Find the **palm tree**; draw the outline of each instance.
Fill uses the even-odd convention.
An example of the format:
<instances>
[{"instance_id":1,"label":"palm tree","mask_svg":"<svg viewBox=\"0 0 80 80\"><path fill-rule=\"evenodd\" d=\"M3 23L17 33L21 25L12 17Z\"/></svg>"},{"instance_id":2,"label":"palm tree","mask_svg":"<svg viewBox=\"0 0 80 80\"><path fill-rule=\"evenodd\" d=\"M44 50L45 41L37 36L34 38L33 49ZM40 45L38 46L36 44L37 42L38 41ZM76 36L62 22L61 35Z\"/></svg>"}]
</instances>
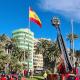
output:
<instances>
[{"instance_id":1,"label":"palm tree","mask_svg":"<svg viewBox=\"0 0 80 80\"><path fill-rule=\"evenodd\" d=\"M56 42L53 42L49 40L44 39L40 39L36 47L36 51L35 54L42 54L43 56L44 68L46 66L50 65L49 64L51 61L56 59L56 57L58 57L60 53L58 46ZM48 65L47 65L47 64L48 64Z\"/></svg>"},{"instance_id":2,"label":"palm tree","mask_svg":"<svg viewBox=\"0 0 80 80\"><path fill-rule=\"evenodd\" d=\"M9 52L7 53L12 53L12 52L16 46L15 44L16 40L15 38L9 38L11 39L7 41L5 45L5 49Z\"/></svg>"},{"instance_id":3,"label":"palm tree","mask_svg":"<svg viewBox=\"0 0 80 80\"><path fill-rule=\"evenodd\" d=\"M24 61L24 50L20 48L15 46L11 55L12 56L16 57L18 60L18 61L22 62L20 61ZM27 59L29 55L29 51L27 50L25 50L25 59Z\"/></svg>"},{"instance_id":4,"label":"palm tree","mask_svg":"<svg viewBox=\"0 0 80 80\"><path fill-rule=\"evenodd\" d=\"M4 42L11 41L9 37L4 34L3 34L1 35L0 36L0 42Z\"/></svg>"},{"instance_id":5,"label":"palm tree","mask_svg":"<svg viewBox=\"0 0 80 80\"><path fill-rule=\"evenodd\" d=\"M73 33L73 38L72 40L72 33L69 33L67 36L67 40L71 41L70 42L70 50L73 44L73 40L74 39L74 40L78 38L78 35L74 34Z\"/></svg>"},{"instance_id":6,"label":"palm tree","mask_svg":"<svg viewBox=\"0 0 80 80\"><path fill-rule=\"evenodd\" d=\"M80 57L80 50L76 50L75 57Z\"/></svg>"},{"instance_id":7,"label":"palm tree","mask_svg":"<svg viewBox=\"0 0 80 80\"><path fill-rule=\"evenodd\" d=\"M73 35L73 39L72 37L72 33L69 33L67 36L67 40L71 41L70 42L70 54L69 54L71 57L71 59L69 60L73 61L73 59L74 55L72 54L73 48L72 50L73 44L73 40L77 39L78 37L78 35L74 34Z\"/></svg>"},{"instance_id":8,"label":"palm tree","mask_svg":"<svg viewBox=\"0 0 80 80\"><path fill-rule=\"evenodd\" d=\"M5 34L1 34L3 35L0 35L0 44L1 46L0 47L5 50L5 46L6 47L8 46L5 44L9 44L11 41L11 39L7 36Z\"/></svg>"},{"instance_id":9,"label":"palm tree","mask_svg":"<svg viewBox=\"0 0 80 80\"><path fill-rule=\"evenodd\" d=\"M0 66L2 70L2 68L5 68L5 66L6 64L9 64L9 68L11 69L12 68L14 67L16 68L16 66L20 66L18 64L19 61L22 61L22 58L23 58L23 50L19 48L15 45L16 39L13 38L10 38L4 34L3 35L0 35ZM6 51L8 50L8 51L10 54L3 54L4 51L1 50L6 50ZM27 51L25 51L25 56L26 58L28 57ZM7 55L9 56L7 57ZM6 52L5 52L6 53ZM2 54L3 54L3 55ZM1 67L2 66L2 67Z\"/></svg>"},{"instance_id":10,"label":"palm tree","mask_svg":"<svg viewBox=\"0 0 80 80\"><path fill-rule=\"evenodd\" d=\"M7 64L9 64L10 60L9 56L7 56L9 55L2 52L1 54L0 52L0 70L5 69Z\"/></svg>"}]
</instances>

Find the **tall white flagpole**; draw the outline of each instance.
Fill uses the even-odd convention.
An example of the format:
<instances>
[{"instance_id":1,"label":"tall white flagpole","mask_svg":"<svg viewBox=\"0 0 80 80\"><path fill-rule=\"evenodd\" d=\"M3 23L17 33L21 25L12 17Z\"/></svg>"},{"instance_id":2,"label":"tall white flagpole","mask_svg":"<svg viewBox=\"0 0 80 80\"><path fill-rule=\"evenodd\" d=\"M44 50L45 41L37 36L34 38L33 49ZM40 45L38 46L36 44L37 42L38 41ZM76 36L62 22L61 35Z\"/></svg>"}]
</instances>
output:
<instances>
[{"instance_id":1,"label":"tall white flagpole","mask_svg":"<svg viewBox=\"0 0 80 80\"><path fill-rule=\"evenodd\" d=\"M28 29L29 27L28 34L30 30L30 5L29 7L29 20ZM29 50L29 40L28 42L28 52Z\"/></svg>"},{"instance_id":2,"label":"tall white flagpole","mask_svg":"<svg viewBox=\"0 0 80 80\"><path fill-rule=\"evenodd\" d=\"M72 49L73 55L73 65L75 68L75 61L74 50L74 33L73 29L74 31L73 27L74 29L73 24L73 19L72 18L71 23L72 35L72 47L73 51Z\"/></svg>"},{"instance_id":3,"label":"tall white flagpole","mask_svg":"<svg viewBox=\"0 0 80 80\"><path fill-rule=\"evenodd\" d=\"M29 7L29 11L28 15L29 13L28 20L29 18L28 27L28 34L30 30L30 5ZM29 39L28 41L28 55L29 53ZM28 72L29 70L29 57L28 59Z\"/></svg>"},{"instance_id":4,"label":"tall white flagpole","mask_svg":"<svg viewBox=\"0 0 80 80\"><path fill-rule=\"evenodd\" d=\"M30 5L29 7L29 22L28 27L30 31Z\"/></svg>"}]
</instances>

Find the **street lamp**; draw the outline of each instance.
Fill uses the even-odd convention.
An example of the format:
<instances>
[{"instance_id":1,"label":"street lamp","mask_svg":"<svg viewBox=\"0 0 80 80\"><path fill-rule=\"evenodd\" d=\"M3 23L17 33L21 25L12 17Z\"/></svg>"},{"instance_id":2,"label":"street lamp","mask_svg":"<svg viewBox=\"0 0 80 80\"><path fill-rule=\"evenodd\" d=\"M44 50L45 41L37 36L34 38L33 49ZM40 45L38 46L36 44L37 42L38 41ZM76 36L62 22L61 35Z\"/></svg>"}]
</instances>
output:
<instances>
[{"instance_id":1,"label":"street lamp","mask_svg":"<svg viewBox=\"0 0 80 80\"><path fill-rule=\"evenodd\" d=\"M53 17L51 21L53 26L56 26L54 27L58 28L60 24L60 22L59 18L55 17Z\"/></svg>"},{"instance_id":2,"label":"street lamp","mask_svg":"<svg viewBox=\"0 0 80 80\"><path fill-rule=\"evenodd\" d=\"M59 18L55 17L53 17L51 21L52 25L56 28L58 33L60 34L60 27L59 29L60 22ZM55 73L57 69L56 68L56 63L55 65L54 71Z\"/></svg>"},{"instance_id":3,"label":"street lamp","mask_svg":"<svg viewBox=\"0 0 80 80\"><path fill-rule=\"evenodd\" d=\"M55 26L55 27L57 31L57 38L59 45L58 43L59 47L60 48L65 60L64 59L64 63L68 70L72 70L72 67L69 61L66 49L62 35L60 29L59 24L60 26L60 21L57 17L53 17L51 21L53 26Z\"/></svg>"}]
</instances>

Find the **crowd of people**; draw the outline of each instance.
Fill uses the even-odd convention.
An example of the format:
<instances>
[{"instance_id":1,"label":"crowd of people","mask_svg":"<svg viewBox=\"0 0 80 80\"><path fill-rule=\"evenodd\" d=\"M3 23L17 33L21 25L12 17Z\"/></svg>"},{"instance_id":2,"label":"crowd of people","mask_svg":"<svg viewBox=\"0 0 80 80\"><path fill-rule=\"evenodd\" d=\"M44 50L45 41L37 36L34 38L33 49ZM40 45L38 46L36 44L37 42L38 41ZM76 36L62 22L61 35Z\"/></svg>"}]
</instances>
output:
<instances>
[{"instance_id":1,"label":"crowd of people","mask_svg":"<svg viewBox=\"0 0 80 80\"><path fill-rule=\"evenodd\" d=\"M31 77L32 73L31 69L30 71L29 71L25 69L26 70L24 70L20 72L16 72L13 70L8 74L6 74L4 70L1 71L0 76L0 80L26 80L26 77Z\"/></svg>"}]
</instances>

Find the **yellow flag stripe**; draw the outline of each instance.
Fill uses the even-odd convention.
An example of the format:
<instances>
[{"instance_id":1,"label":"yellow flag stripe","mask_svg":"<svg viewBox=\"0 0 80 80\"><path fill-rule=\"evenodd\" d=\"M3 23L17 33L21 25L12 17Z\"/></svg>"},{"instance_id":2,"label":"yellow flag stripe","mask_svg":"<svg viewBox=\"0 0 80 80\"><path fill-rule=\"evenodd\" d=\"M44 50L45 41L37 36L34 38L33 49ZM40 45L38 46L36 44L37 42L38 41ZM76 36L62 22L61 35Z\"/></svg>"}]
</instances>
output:
<instances>
[{"instance_id":1,"label":"yellow flag stripe","mask_svg":"<svg viewBox=\"0 0 80 80\"><path fill-rule=\"evenodd\" d=\"M35 12L31 10L29 10L29 18L33 18L37 20L41 23L40 19L39 18Z\"/></svg>"}]
</instances>

